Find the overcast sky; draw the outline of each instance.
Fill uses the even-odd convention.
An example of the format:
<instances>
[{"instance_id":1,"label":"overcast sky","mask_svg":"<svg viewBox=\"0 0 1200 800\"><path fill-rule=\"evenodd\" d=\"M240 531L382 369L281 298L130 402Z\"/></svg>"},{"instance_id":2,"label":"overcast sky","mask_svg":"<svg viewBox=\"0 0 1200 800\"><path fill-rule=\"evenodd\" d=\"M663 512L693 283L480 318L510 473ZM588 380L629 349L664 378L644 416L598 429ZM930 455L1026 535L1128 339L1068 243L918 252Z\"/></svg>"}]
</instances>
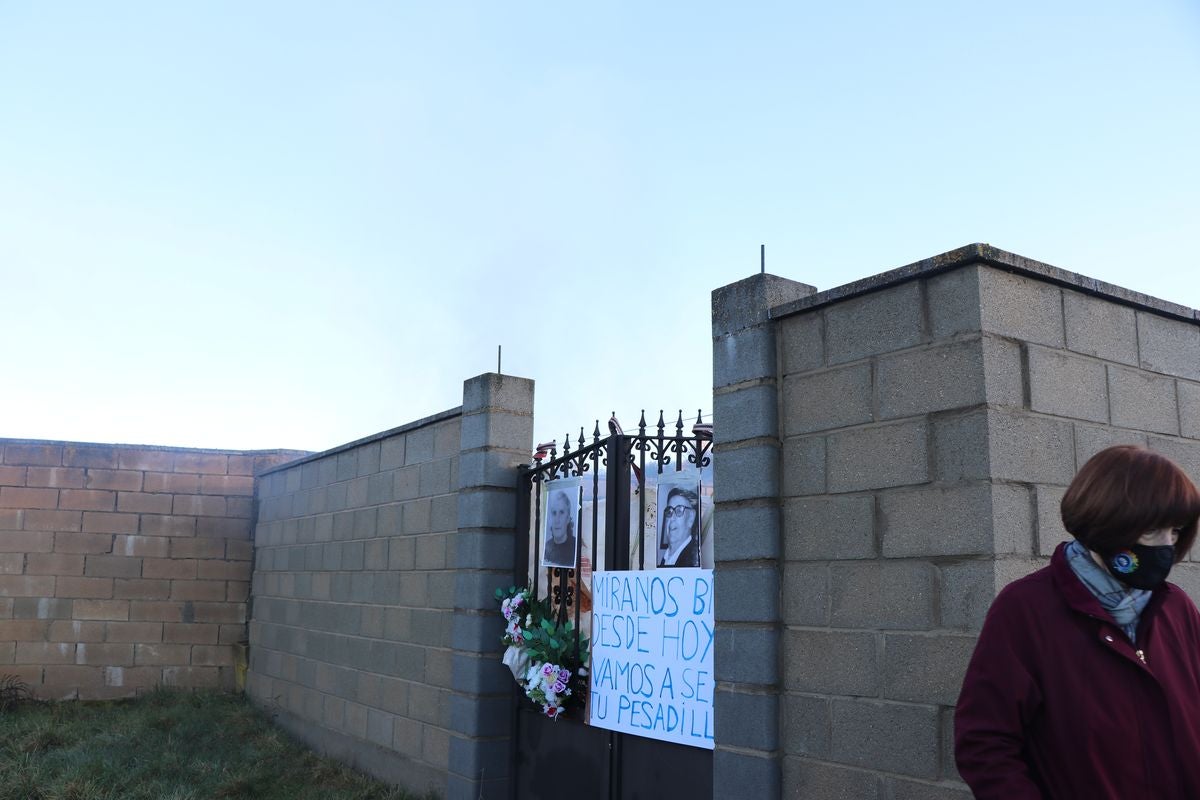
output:
<instances>
[{"instance_id":1,"label":"overcast sky","mask_svg":"<svg viewBox=\"0 0 1200 800\"><path fill-rule=\"evenodd\" d=\"M537 380L536 437L547 440L616 412L632 428L640 409L711 410L710 291L759 271L759 243L767 243L767 271L826 289L977 241L1189 306L1200 306L1200 6L1194 2L808 3L49 3L0 0L0 436L211 447L323 449L459 405L462 380L496 368L496 346L504 345L503 371Z\"/></svg>"}]
</instances>

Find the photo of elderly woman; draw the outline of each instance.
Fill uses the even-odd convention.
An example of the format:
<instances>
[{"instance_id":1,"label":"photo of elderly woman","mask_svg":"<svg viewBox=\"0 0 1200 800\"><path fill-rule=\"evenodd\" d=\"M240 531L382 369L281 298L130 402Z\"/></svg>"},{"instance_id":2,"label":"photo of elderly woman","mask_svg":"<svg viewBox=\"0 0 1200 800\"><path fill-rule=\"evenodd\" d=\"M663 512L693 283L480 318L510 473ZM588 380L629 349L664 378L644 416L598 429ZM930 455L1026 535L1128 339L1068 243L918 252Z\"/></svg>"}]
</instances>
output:
<instances>
[{"instance_id":1,"label":"photo of elderly woman","mask_svg":"<svg viewBox=\"0 0 1200 800\"><path fill-rule=\"evenodd\" d=\"M658 489L658 501L659 533L657 567L700 567L700 504L697 484L684 485L660 482Z\"/></svg>"},{"instance_id":2,"label":"photo of elderly woman","mask_svg":"<svg viewBox=\"0 0 1200 800\"><path fill-rule=\"evenodd\" d=\"M579 504L579 483L573 480L569 486L559 486L556 481L547 485L547 498L543 515L544 521L542 566L572 569L576 568L578 540L576 526Z\"/></svg>"}]
</instances>

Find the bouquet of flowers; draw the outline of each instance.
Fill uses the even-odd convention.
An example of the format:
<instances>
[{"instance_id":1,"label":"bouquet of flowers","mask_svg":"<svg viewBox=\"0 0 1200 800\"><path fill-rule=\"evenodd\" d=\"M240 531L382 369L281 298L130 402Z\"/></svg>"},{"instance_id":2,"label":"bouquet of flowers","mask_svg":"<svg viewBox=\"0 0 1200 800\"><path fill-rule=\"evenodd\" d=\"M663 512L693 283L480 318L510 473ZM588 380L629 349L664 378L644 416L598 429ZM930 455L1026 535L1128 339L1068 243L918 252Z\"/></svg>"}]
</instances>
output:
<instances>
[{"instance_id":1,"label":"bouquet of flowers","mask_svg":"<svg viewBox=\"0 0 1200 800\"><path fill-rule=\"evenodd\" d=\"M571 621L560 624L555 619L549 599L536 600L528 588L496 589L495 597L500 604L506 627L501 640L507 647L503 661L531 701L540 706L546 716L556 720L568 707L583 707L586 690L588 639L579 635Z\"/></svg>"},{"instance_id":2,"label":"bouquet of flowers","mask_svg":"<svg viewBox=\"0 0 1200 800\"><path fill-rule=\"evenodd\" d=\"M505 596L502 590L496 589L497 598L501 600L501 612L506 622L505 634L501 641L506 645L519 647L523 644L525 627L533 622L529 601L530 595L527 589L516 590L513 586L511 595Z\"/></svg>"}]
</instances>

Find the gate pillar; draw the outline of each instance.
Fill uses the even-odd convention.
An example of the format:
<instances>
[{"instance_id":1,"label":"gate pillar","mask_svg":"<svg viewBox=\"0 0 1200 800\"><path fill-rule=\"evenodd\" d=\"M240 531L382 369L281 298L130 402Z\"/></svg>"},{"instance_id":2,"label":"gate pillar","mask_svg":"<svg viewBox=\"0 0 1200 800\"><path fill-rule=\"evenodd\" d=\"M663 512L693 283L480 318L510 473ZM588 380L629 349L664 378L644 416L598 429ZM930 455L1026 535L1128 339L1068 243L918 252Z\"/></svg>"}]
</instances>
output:
<instances>
[{"instance_id":1,"label":"gate pillar","mask_svg":"<svg viewBox=\"0 0 1200 800\"><path fill-rule=\"evenodd\" d=\"M735 797L778 798L781 792L780 703L780 530L780 449L775 332L767 309L816 293L815 287L762 273L712 291L714 447L714 501L715 592L716 636L714 653L716 741L713 763L713 798Z\"/></svg>"},{"instance_id":2,"label":"gate pillar","mask_svg":"<svg viewBox=\"0 0 1200 800\"><path fill-rule=\"evenodd\" d=\"M517 466L527 461L533 445L533 380L488 372L464 382L458 485L458 530L448 555L456 574L452 641L452 684L447 797L451 800L490 800L509 797L511 774L510 737L512 724L511 675L496 656L499 632L494 589L511 584L517 516Z\"/></svg>"}]
</instances>

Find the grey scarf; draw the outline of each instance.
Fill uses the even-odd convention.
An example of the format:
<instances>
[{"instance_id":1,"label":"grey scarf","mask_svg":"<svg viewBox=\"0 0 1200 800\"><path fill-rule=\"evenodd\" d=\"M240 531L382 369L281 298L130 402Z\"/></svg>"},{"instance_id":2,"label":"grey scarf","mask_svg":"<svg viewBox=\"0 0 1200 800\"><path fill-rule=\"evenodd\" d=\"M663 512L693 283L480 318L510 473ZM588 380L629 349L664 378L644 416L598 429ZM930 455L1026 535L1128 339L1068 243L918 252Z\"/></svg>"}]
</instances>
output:
<instances>
[{"instance_id":1,"label":"grey scarf","mask_svg":"<svg viewBox=\"0 0 1200 800\"><path fill-rule=\"evenodd\" d=\"M1152 596L1152 591L1126 587L1095 562L1087 548L1076 540L1067 544L1066 553L1069 564L1075 574L1128 636L1131 642L1136 643L1136 632L1140 615Z\"/></svg>"}]
</instances>

